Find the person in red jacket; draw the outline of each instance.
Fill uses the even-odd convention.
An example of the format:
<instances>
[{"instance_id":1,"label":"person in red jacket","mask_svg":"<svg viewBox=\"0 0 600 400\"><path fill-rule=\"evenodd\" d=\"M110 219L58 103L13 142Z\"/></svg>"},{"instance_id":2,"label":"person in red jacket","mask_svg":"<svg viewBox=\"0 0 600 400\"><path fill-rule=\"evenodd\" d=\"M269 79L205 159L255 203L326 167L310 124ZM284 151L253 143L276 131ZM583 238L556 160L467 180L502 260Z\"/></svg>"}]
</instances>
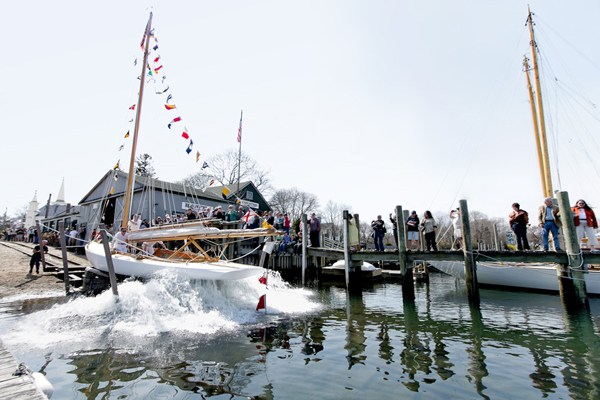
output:
<instances>
[{"instance_id":1,"label":"person in red jacket","mask_svg":"<svg viewBox=\"0 0 600 400\"><path fill-rule=\"evenodd\" d=\"M594 230L598 228L598 223L593 211L584 200L581 199L577 201L575 206L571 209L573 213L574 221L576 228L578 239L580 243L585 233L592 252L599 252L595 247L599 245Z\"/></svg>"}]
</instances>

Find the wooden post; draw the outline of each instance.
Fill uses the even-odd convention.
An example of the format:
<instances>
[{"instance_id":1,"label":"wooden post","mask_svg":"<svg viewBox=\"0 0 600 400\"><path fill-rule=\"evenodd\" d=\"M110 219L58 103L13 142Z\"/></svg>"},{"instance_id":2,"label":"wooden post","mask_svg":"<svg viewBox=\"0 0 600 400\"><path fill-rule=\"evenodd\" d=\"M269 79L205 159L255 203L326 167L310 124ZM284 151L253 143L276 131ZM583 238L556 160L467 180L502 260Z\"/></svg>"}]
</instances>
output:
<instances>
[{"instance_id":1,"label":"wooden post","mask_svg":"<svg viewBox=\"0 0 600 400\"><path fill-rule=\"evenodd\" d=\"M464 262L467 296L469 301L478 306L480 302L478 287L476 268L476 264L473 256L469 216L468 208L466 200L459 200L460 208L460 215L462 227Z\"/></svg>"},{"instance_id":2,"label":"wooden post","mask_svg":"<svg viewBox=\"0 0 600 400\"><path fill-rule=\"evenodd\" d=\"M344 209L343 214L343 233L344 239L343 243L344 247L345 274L346 288L350 287L350 253L349 236L348 211Z\"/></svg>"},{"instance_id":3,"label":"wooden post","mask_svg":"<svg viewBox=\"0 0 600 400\"><path fill-rule=\"evenodd\" d=\"M402 277L402 292L404 300L414 300L414 289L413 270L407 266L406 257L406 238L407 234L406 225L404 222L408 217L408 211L403 211L401 206L396 206L396 222L398 238L398 255L399 265Z\"/></svg>"},{"instance_id":4,"label":"wooden post","mask_svg":"<svg viewBox=\"0 0 600 400\"><path fill-rule=\"evenodd\" d=\"M118 292L116 278L114 268L112 261L112 257L108 240L108 237L106 233L106 226L102 222L99 226L102 241L105 253L109 275L110 282L113 294L113 295L118 296Z\"/></svg>"},{"instance_id":5,"label":"wooden post","mask_svg":"<svg viewBox=\"0 0 600 400\"><path fill-rule=\"evenodd\" d=\"M307 235L307 215L302 213L302 220L301 218L302 224L302 285L305 286L305 276L307 265L307 244L308 240Z\"/></svg>"},{"instance_id":6,"label":"wooden post","mask_svg":"<svg viewBox=\"0 0 600 400\"><path fill-rule=\"evenodd\" d=\"M399 230L401 226L403 229L405 241L405 251L406 249L406 242L408 235L407 227L406 222L410 214L408 210L403 210L402 213L402 217L403 217L402 221L397 221L397 224L400 223L402 224L397 226Z\"/></svg>"},{"instance_id":7,"label":"wooden post","mask_svg":"<svg viewBox=\"0 0 600 400\"><path fill-rule=\"evenodd\" d=\"M45 255L43 249L43 235L40 222L38 221L37 227L38 233L38 244L40 247L40 251L42 266L42 271L44 272L48 272L46 263L45 259Z\"/></svg>"},{"instance_id":8,"label":"wooden post","mask_svg":"<svg viewBox=\"0 0 600 400\"><path fill-rule=\"evenodd\" d=\"M497 224L494 224L493 227L494 243L496 252L497 251L501 251L500 243L498 235Z\"/></svg>"},{"instance_id":9,"label":"wooden post","mask_svg":"<svg viewBox=\"0 0 600 400\"><path fill-rule=\"evenodd\" d=\"M571 211L568 194L565 190L557 193L559 210L564 232L564 239L567 255L569 261L568 265L562 264L558 266L560 292L563 303L567 309L588 309L589 307L585 279L583 274L587 269L581 253L574 223L574 219Z\"/></svg>"},{"instance_id":10,"label":"wooden post","mask_svg":"<svg viewBox=\"0 0 600 400\"><path fill-rule=\"evenodd\" d=\"M68 265L66 245L66 241L64 229L64 223L62 219L58 223L59 236L62 255L63 261L63 271L64 275L65 293L68 297L70 291L69 270Z\"/></svg>"}]
</instances>

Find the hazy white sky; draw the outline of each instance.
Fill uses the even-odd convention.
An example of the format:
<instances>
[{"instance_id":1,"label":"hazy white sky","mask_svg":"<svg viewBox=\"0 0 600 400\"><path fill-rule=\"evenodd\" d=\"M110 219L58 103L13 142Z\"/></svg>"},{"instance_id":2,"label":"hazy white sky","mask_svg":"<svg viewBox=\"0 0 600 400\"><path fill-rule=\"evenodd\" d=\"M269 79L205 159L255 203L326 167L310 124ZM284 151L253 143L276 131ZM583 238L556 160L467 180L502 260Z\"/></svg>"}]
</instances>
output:
<instances>
[{"instance_id":1,"label":"hazy white sky","mask_svg":"<svg viewBox=\"0 0 600 400\"><path fill-rule=\"evenodd\" d=\"M144 102L139 152L152 154L158 177L175 182L200 168L193 157L198 149L203 159L237 146L236 137L240 111L244 108L243 149L272 174L274 188L297 188L317 195L323 206L328 200L349 205L366 220L390 213L397 203L406 209L447 211L462 199L468 199L470 209L505 218L515 200L532 213L541 203L542 195L522 60L528 50L527 3L536 15L538 40L545 62L546 93L550 126L553 162L558 161L561 187L555 174L555 188L569 191L571 202L580 197L600 206L600 175L598 171L598 111L588 104L600 101L599 1L572 2L543 0L477 1L322 1L160 1L153 3L154 25L162 64L177 111L164 111L164 97L155 95L151 84ZM140 66L133 67L150 9L147 1L46 1L18 2L1 0L0 25L4 56L1 63L0 121L4 146L0 206L11 214L29 202L37 189L40 203L57 194L64 176L67 202L77 203L119 158L127 169L128 153L117 151L129 127L129 106L135 103ZM166 129L168 121L180 115L194 142L194 152L189 157L179 131ZM570 110L578 101L596 114Z\"/></svg>"}]
</instances>

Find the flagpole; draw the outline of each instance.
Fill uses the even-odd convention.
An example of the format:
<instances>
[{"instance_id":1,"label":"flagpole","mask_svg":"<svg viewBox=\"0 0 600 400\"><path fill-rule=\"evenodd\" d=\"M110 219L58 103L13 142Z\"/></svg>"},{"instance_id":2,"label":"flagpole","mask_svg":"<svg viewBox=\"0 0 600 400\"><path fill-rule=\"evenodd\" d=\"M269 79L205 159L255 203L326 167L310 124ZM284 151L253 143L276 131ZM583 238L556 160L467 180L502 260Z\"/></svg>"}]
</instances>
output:
<instances>
[{"instance_id":1,"label":"flagpole","mask_svg":"<svg viewBox=\"0 0 600 400\"><path fill-rule=\"evenodd\" d=\"M241 111L240 123L238 133L239 150L238 157L238 176L237 193L239 197L240 185L240 180L241 176L240 175L241 159L241 155L242 135L242 126L243 108Z\"/></svg>"},{"instance_id":2,"label":"flagpole","mask_svg":"<svg viewBox=\"0 0 600 400\"><path fill-rule=\"evenodd\" d=\"M126 228L129 216L128 215L132 199L134 172L136 150L140 119L142 104L142 100L145 80L146 70L148 63L149 46L152 17L153 15L151 11L145 31L145 45L140 87L136 115L134 134L132 145L132 149L130 161L129 171L124 208L123 218L120 226Z\"/></svg>"}]
</instances>

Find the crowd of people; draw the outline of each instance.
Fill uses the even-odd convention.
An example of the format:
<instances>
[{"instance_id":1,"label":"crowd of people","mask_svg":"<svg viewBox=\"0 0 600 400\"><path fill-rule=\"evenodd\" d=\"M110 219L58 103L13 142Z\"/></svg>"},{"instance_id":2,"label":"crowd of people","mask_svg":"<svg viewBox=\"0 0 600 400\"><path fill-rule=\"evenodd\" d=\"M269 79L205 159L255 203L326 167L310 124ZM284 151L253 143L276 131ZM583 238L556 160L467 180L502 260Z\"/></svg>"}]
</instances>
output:
<instances>
[{"instance_id":1,"label":"crowd of people","mask_svg":"<svg viewBox=\"0 0 600 400\"><path fill-rule=\"evenodd\" d=\"M425 243L425 251L437 251L437 224L430 211L425 211L420 219L416 211L412 211L405 222L407 235L407 250L414 250L419 248L420 232L422 232ZM570 210L574 219L578 240L581 246L587 245L591 252L598 252L599 243L594 230L598 228L598 222L594 212L584 199L579 199ZM555 251L559 252L563 251L560 246L559 236L562 225L561 214L558 207L552 198L544 198L544 203L538 209L538 224L542 231L542 251L550 251L550 237L552 238ZM516 248L520 251L531 251L527 235L527 228L531 226L528 212L520 208L520 203L512 203L513 211L508 215L510 228L514 233L516 240ZM460 208L450 210L449 218L452 222L454 240L452 248L462 249L463 245L463 235ZM383 238L386 232L386 225L379 214L376 220L371 221L372 235L376 251L384 251ZM398 238L396 216L390 213L389 218L393 228L393 234L396 245L398 248ZM354 237L351 230L348 237ZM351 224L352 217L348 216Z\"/></svg>"}]
</instances>

